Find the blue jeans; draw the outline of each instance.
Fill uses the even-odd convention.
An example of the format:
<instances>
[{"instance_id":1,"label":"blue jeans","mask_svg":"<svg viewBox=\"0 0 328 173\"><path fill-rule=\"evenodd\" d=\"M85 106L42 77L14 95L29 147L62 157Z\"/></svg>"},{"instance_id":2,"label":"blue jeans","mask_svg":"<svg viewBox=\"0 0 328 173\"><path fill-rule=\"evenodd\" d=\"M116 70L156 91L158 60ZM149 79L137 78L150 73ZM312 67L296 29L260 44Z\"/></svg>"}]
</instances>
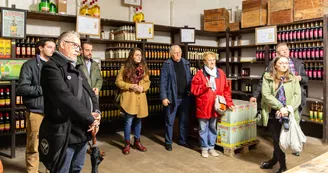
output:
<instances>
[{"instance_id":1,"label":"blue jeans","mask_svg":"<svg viewBox=\"0 0 328 173\"><path fill-rule=\"evenodd\" d=\"M127 113L125 113L125 117L124 134L124 139L126 140L130 140L131 127L133 124L133 119L134 121L134 136L136 139L140 139L141 127L141 119L136 117L136 115L131 115Z\"/></svg>"},{"instance_id":2,"label":"blue jeans","mask_svg":"<svg viewBox=\"0 0 328 173\"><path fill-rule=\"evenodd\" d=\"M186 144L188 135L188 122L190 99L189 97L186 97L182 99L177 99L177 105L170 105L166 107L165 108L165 122L166 126L165 135L165 144L172 144L172 138L174 121L177 113L178 107L180 111L180 118L179 122L180 136L179 143L182 144Z\"/></svg>"},{"instance_id":3,"label":"blue jeans","mask_svg":"<svg viewBox=\"0 0 328 173\"><path fill-rule=\"evenodd\" d=\"M199 120L199 124L200 130L199 128L200 141L201 149L204 150L214 149L217 137L217 127L216 129L217 118L215 117L213 117L209 119L197 119Z\"/></svg>"},{"instance_id":4,"label":"blue jeans","mask_svg":"<svg viewBox=\"0 0 328 173\"><path fill-rule=\"evenodd\" d=\"M85 141L85 143L70 145L67 146L65 160L63 166L59 171L59 173L80 173L84 165L85 161L85 157L87 149L87 144Z\"/></svg>"}]
</instances>

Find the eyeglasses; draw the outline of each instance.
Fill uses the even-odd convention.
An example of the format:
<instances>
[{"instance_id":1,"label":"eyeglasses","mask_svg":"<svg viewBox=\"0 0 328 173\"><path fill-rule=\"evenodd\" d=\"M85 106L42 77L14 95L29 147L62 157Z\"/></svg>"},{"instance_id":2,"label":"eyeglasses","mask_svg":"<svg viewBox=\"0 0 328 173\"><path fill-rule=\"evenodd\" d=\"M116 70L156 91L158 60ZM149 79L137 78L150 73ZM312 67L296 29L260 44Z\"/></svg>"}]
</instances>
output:
<instances>
[{"instance_id":1,"label":"eyeglasses","mask_svg":"<svg viewBox=\"0 0 328 173\"><path fill-rule=\"evenodd\" d=\"M278 63L277 61L277 65L289 65L289 62L280 62Z\"/></svg>"},{"instance_id":2,"label":"eyeglasses","mask_svg":"<svg viewBox=\"0 0 328 173\"><path fill-rule=\"evenodd\" d=\"M181 54L181 52L172 52L172 54Z\"/></svg>"},{"instance_id":3,"label":"eyeglasses","mask_svg":"<svg viewBox=\"0 0 328 173\"><path fill-rule=\"evenodd\" d=\"M82 49L80 45L74 42L70 41L65 41L64 39L64 42L72 44L70 45L74 47L73 48L78 50L79 51L83 50Z\"/></svg>"}]
</instances>

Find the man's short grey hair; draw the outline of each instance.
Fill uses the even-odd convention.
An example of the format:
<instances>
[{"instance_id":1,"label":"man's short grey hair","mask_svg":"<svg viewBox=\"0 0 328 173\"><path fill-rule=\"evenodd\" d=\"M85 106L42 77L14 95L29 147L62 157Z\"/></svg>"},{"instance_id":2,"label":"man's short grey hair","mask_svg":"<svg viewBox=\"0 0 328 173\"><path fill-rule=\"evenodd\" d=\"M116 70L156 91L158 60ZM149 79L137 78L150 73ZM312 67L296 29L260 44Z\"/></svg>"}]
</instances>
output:
<instances>
[{"instance_id":1,"label":"man's short grey hair","mask_svg":"<svg viewBox=\"0 0 328 173\"><path fill-rule=\"evenodd\" d=\"M72 40L72 37L75 36L79 38L80 40L80 36L79 33L78 33L75 31L65 31L67 32L63 32L59 37L58 40L58 44L59 44L64 41L67 40Z\"/></svg>"},{"instance_id":2,"label":"man's short grey hair","mask_svg":"<svg viewBox=\"0 0 328 173\"><path fill-rule=\"evenodd\" d=\"M181 51L182 51L181 47L178 45L172 45L169 50L171 56L173 53L173 49L175 48L179 48L180 50Z\"/></svg>"}]
</instances>

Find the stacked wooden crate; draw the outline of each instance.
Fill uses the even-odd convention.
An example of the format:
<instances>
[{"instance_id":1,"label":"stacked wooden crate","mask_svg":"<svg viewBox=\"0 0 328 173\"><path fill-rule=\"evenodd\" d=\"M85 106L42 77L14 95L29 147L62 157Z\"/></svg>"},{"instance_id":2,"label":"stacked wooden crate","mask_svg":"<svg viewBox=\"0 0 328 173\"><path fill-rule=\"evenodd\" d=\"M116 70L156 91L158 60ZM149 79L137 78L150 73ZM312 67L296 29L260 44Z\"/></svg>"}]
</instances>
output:
<instances>
[{"instance_id":1,"label":"stacked wooden crate","mask_svg":"<svg viewBox=\"0 0 328 173\"><path fill-rule=\"evenodd\" d=\"M204 30L207 31L217 32L221 31L225 31L229 24L229 15L228 11L224 8L218 8L220 9L216 9L204 10Z\"/></svg>"},{"instance_id":2,"label":"stacked wooden crate","mask_svg":"<svg viewBox=\"0 0 328 173\"><path fill-rule=\"evenodd\" d=\"M268 3L268 25L275 25L279 24L292 23L293 21L294 7L294 0L269 0Z\"/></svg>"},{"instance_id":3,"label":"stacked wooden crate","mask_svg":"<svg viewBox=\"0 0 328 173\"><path fill-rule=\"evenodd\" d=\"M246 0L242 1L242 16L241 27L244 28L252 27L263 26L267 24L267 1L269 0Z\"/></svg>"},{"instance_id":4,"label":"stacked wooden crate","mask_svg":"<svg viewBox=\"0 0 328 173\"><path fill-rule=\"evenodd\" d=\"M294 21L299 21L309 19L318 18L323 17L328 8L328 0L294 0Z\"/></svg>"}]
</instances>

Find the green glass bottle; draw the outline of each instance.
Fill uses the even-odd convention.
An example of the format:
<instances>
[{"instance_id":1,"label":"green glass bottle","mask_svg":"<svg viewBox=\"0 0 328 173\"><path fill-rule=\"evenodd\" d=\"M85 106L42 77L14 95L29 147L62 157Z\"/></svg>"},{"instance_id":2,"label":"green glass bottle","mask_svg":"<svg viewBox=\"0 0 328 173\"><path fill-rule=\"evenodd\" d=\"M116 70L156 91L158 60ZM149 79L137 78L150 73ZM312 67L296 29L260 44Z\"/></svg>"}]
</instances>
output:
<instances>
[{"instance_id":1,"label":"green glass bottle","mask_svg":"<svg viewBox=\"0 0 328 173\"><path fill-rule=\"evenodd\" d=\"M50 13L57 13L57 9L56 5L52 2L50 4Z\"/></svg>"},{"instance_id":2,"label":"green glass bottle","mask_svg":"<svg viewBox=\"0 0 328 173\"><path fill-rule=\"evenodd\" d=\"M41 2L39 4L39 11L42 12L49 12L50 8L50 1L48 0L41 0Z\"/></svg>"}]
</instances>

